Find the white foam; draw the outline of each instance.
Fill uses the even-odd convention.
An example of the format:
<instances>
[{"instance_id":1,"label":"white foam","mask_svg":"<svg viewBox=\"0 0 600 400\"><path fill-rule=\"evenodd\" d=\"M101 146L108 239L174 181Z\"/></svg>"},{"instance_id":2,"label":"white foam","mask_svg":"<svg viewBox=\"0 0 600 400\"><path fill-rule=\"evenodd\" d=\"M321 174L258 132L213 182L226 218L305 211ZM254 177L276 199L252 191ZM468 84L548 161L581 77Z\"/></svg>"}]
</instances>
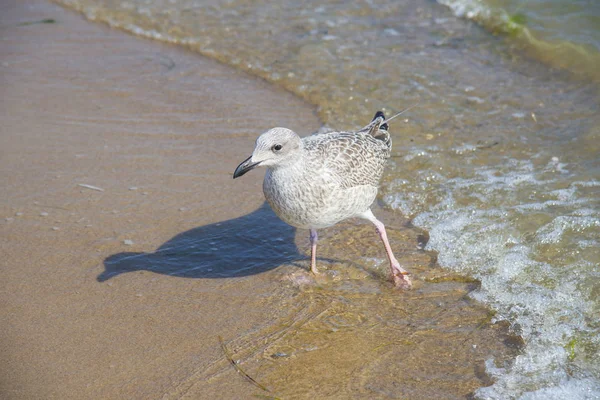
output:
<instances>
[{"instance_id":1,"label":"white foam","mask_svg":"<svg viewBox=\"0 0 600 400\"><path fill-rule=\"evenodd\" d=\"M567 399L592 400L599 399L600 385L597 380L589 379L567 379L556 386L541 389L527 393L521 396L520 400L563 400Z\"/></svg>"},{"instance_id":2,"label":"white foam","mask_svg":"<svg viewBox=\"0 0 600 400\"><path fill-rule=\"evenodd\" d=\"M568 231L578 232L582 232L591 227L600 227L600 218L595 218L588 216L558 216L553 219L551 223L545 225L538 230L536 236L540 244L558 243Z\"/></svg>"},{"instance_id":3,"label":"white foam","mask_svg":"<svg viewBox=\"0 0 600 400\"><path fill-rule=\"evenodd\" d=\"M590 298L593 289L584 289L583 283L598 276L597 251L592 244L600 242L600 209L594 207L598 200L581 188L594 187L593 182L568 181L566 165L556 158L538 166L533 161L508 159L501 166L476 168L460 177L428 183L424 178L433 172L425 170L418 173L418 179L389 184L384 200L390 207L417 214L412 223L429 231L430 239L425 249L438 251L438 261L442 266L473 276L481 281L481 289L472 293L472 297L489 305L497 311L497 318L509 321L514 332L525 340L524 350L511 365L496 367L491 359L487 364L487 372L495 378L495 385L479 390L476 395L483 399L600 398L600 360L589 353L600 350L600 341L597 330L590 322L595 320L593 309L599 307L597 299ZM436 153L433 149L417 150L412 153L435 159ZM419 163L418 157L404 157L408 163ZM462 146L451 151L461 154L469 147ZM427 194L419 193L425 187Z\"/></svg>"}]
</instances>

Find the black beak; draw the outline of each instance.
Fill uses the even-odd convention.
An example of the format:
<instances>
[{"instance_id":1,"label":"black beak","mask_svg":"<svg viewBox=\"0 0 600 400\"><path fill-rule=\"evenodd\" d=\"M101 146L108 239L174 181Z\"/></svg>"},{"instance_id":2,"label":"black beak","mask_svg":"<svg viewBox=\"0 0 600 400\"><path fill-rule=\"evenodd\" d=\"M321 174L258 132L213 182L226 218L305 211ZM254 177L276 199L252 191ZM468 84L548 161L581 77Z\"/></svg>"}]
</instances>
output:
<instances>
[{"instance_id":1,"label":"black beak","mask_svg":"<svg viewBox=\"0 0 600 400\"><path fill-rule=\"evenodd\" d=\"M237 178L243 175L249 171L256 167L260 164L260 162L252 163L251 160L252 157L250 157L245 160L238 166L234 172L233 177L233 179Z\"/></svg>"}]
</instances>

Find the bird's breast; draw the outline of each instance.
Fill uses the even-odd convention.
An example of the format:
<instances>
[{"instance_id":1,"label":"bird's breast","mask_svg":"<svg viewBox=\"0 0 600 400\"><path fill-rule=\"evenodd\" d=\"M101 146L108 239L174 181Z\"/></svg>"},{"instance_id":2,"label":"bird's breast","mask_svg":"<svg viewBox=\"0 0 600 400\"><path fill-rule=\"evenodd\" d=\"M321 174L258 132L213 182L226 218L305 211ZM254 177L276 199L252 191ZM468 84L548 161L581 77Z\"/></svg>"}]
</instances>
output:
<instances>
[{"instance_id":1,"label":"bird's breast","mask_svg":"<svg viewBox=\"0 0 600 400\"><path fill-rule=\"evenodd\" d=\"M349 189L343 189L336 177L324 171L320 173L308 176L304 174L284 173L280 171L268 169L263 184L263 190L267 201L273 210L284 222L299 228L321 228L333 225L341 220L351 217L368 209L376 196L377 188L372 186Z\"/></svg>"},{"instance_id":2,"label":"bird's breast","mask_svg":"<svg viewBox=\"0 0 600 400\"><path fill-rule=\"evenodd\" d=\"M263 190L267 201L276 214L285 222L293 226L304 228L309 228L320 220L320 210L324 209L328 201L327 194L337 190L331 182L325 182L321 176L317 176L313 179L300 175L291 173L283 174L275 170L268 170L263 185Z\"/></svg>"}]
</instances>

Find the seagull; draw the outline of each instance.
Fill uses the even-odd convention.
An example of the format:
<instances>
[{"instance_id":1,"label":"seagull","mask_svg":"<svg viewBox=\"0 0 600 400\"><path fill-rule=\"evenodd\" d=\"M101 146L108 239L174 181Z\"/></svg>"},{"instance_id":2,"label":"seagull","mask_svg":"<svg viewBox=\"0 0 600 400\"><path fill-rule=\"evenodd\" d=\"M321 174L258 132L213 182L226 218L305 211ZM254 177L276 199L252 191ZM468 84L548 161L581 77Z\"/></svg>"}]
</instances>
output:
<instances>
[{"instance_id":1,"label":"seagull","mask_svg":"<svg viewBox=\"0 0 600 400\"><path fill-rule=\"evenodd\" d=\"M376 218L370 208L376 198L379 183L387 160L390 156L392 144L387 123L409 109L405 110L386 120L383 111L378 111L368 125L355 132L337 131L312 135L302 138L292 130L280 127L271 128L257 138L253 153L236 168L233 175L234 180L259 166L267 167L263 183L263 190L266 200L279 218L290 225L310 231L311 253L311 271L316 275L318 271L316 266L317 230L332 226L341 221L355 217L365 219L373 223L384 245L390 265L391 278L398 288L409 289L412 285L408 272L402 268L391 249L384 224Z\"/></svg>"}]
</instances>

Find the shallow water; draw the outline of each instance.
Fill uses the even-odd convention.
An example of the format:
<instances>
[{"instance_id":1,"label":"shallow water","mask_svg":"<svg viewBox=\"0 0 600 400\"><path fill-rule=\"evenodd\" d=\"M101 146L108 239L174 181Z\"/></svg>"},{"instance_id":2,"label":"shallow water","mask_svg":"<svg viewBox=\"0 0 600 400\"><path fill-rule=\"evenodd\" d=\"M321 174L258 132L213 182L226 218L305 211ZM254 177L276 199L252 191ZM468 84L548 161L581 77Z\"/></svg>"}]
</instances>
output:
<instances>
[{"instance_id":1,"label":"shallow water","mask_svg":"<svg viewBox=\"0 0 600 400\"><path fill-rule=\"evenodd\" d=\"M259 310L269 310L270 316L240 335L234 335L227 329L221 329L226 351L239 367L267 390L247 385L248 393L269 398L305 398L310 397L340 399L408 396L412 399L440 398L461 399L490 381L484 372L486 359L493 355L497 366L507 365L516 355L521 345L520 340L508 332L506 324L490 324L492 315L488 309L467 295L478 286L475 281L433 267L432 255L412 246L416 242L415 231L402 227L405 221L395 219L394 215L378 210L385 218L391 243L401 253L400 261L420 279L412 291L400 291L387 281L388 266L383 257L381 246L370 224L346 222L324 232L320 239L319 264L320 276L314 277L310 272L306 252L308 238L281 222L265 203L257 210L241 217L204 226L180 233L151 253L120 253L107 258L98 280L126 284L142 271L204 281L196 283L194 293L176 296L176 301L199 301L212 308L210 294L223 300L216 308L229 308L228 313L222 310L217 316L225 321L246 318L235 311L238 302ZM236 383L245 382L234 373L226 358L222 356L214 360L205 360L196 373L172 377L177 382L177 390L169 392L164 398L207 398L237 398L224 393L234 378ZM208 336L207 327L201 326L202 336Z\"/></svg>"},{"instance_id":2,"label":"shallow water","mask_svg":"<svg viewBox=\"0 0 600 400\"><path fill-rule=\"evenodd\" d=\"M324 121L331 126L349 129L363 126L377 108L390 113L418 103L403 119L391 125L395 153L382 182L381 201L387 208L411 217L415 225L429 231L428 249L437 251L441 266L480 279L481 287L470 295L497 310L496 320L508 320L514 333L521 336L525 344L521 354L510 364L498 365L489 360L486 371L494 378L494 384L477 392L478 398L600 398L600 327L598 323L600 284L600 113L596 69L579 70L551 60L575 59L545 46L541 52L523 45L523 36L493 36L482 27L497 30L484 21L481 26L455 16L476 17L434 3L375 1L342 4L325 1L306 3L284 2L281 7L244 1L202 2L192 0L170 1L64 0L60 2L82 11L90 19L102 21L140 35L181 44L272 81L316 104ZM595 39L585 45L585 57L597 57L597 25L578 31ZM542 40L561 40L577 44L584 40L556 29ZM534 24L530 28L534 35L543 30ZM501 3L513 15L512 3ZM575 1L573 8L586 7Z\"/></svg>"}]
</instances>

